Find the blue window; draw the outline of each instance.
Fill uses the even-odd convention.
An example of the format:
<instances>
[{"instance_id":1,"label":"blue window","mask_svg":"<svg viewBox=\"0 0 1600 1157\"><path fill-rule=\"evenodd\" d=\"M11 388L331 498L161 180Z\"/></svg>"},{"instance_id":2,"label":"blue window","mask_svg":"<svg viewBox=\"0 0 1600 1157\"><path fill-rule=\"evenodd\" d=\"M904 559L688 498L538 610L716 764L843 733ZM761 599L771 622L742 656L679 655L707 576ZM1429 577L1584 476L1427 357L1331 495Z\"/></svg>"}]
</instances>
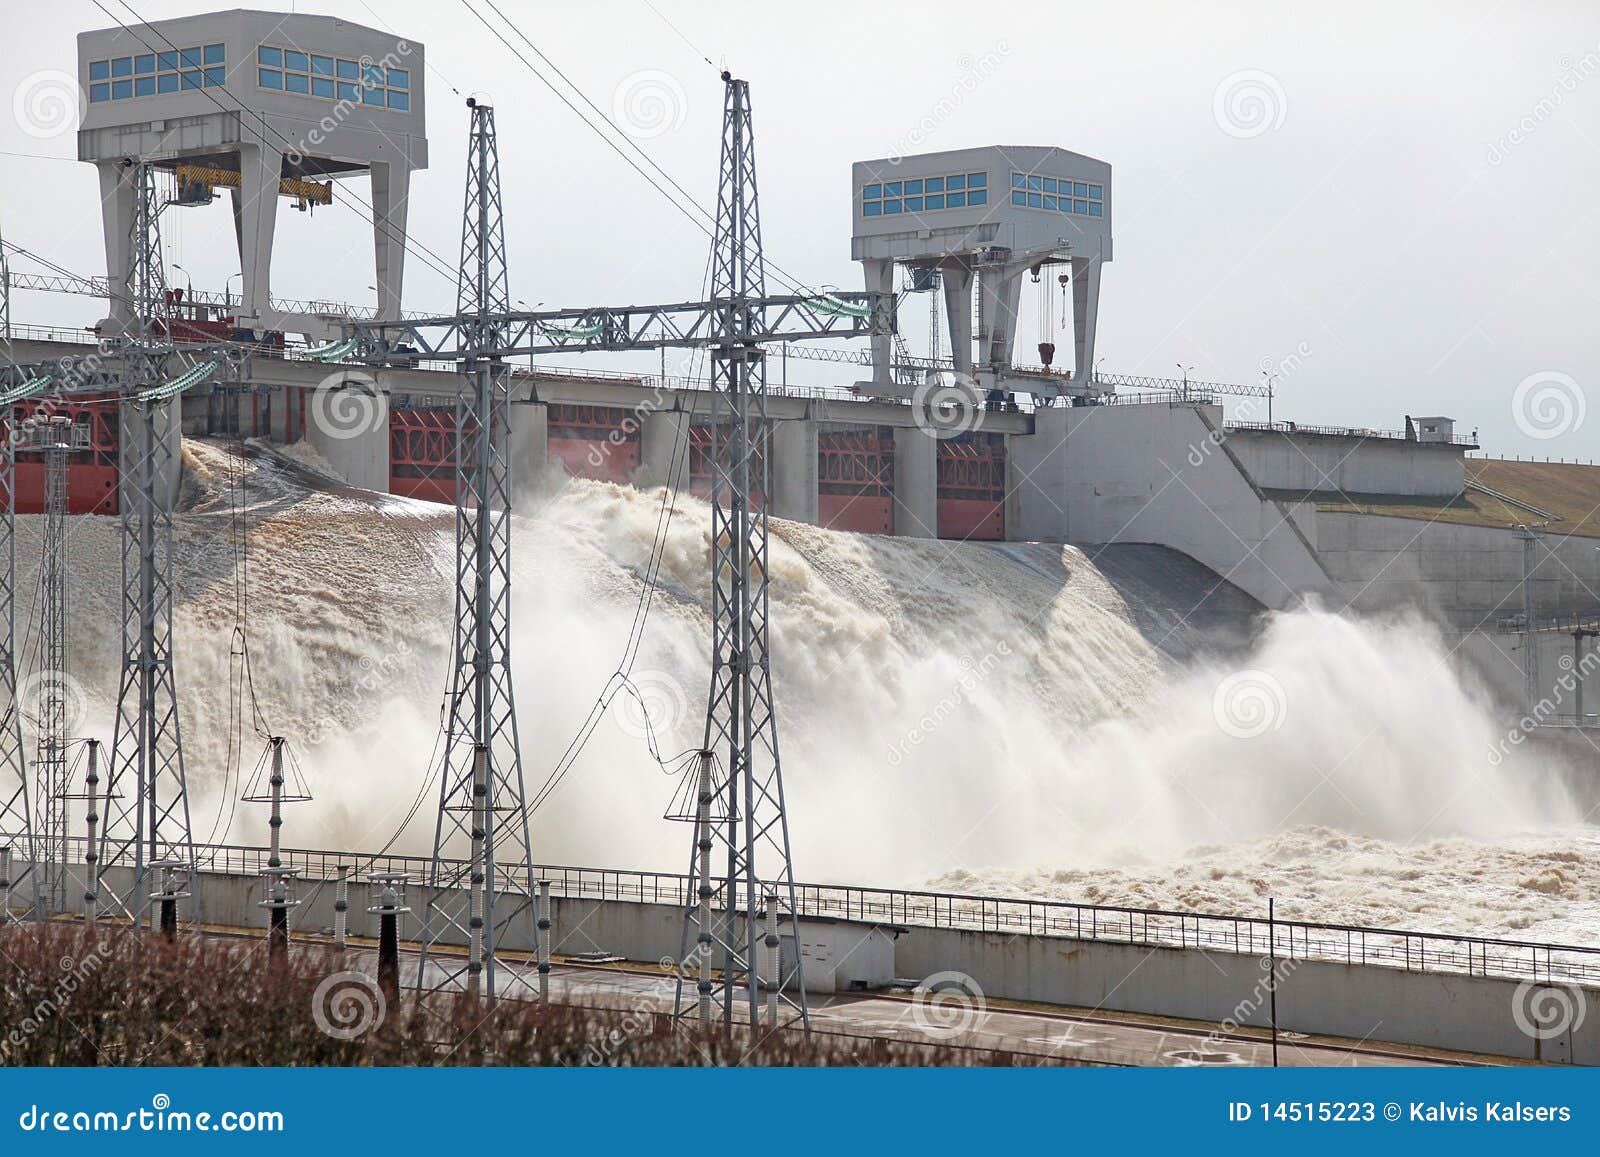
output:
<instances>
[{"instance_id":1,"label":"blue window","mask_svg":"<svg viewBox=\"0 0 1600 1157\"><path fill-rule=\"evenodd\" d=\"M970 190L967 195L967 204L969 207L978 206L986 205L986 190L982 189Z\"/></svg>"},{"instance_id":2,"label":"blue window","mask_svg":"<svg viewBox=\"0 0 1600 1157\"><path fill-rule=\"evenodd\" d=\"M313 54L310 58L311 67L310 71L314 74L330 77L334 75L334 62L333 58Z\"/></svg>"},{"instance_id":3,"label":"blue window","mask_svg":"<svg viewBox=\"0 0 1600 1157\"><path fill-rule=\"evenodd\" d=\"M966 203L966 194L960 192L952 193L946 195L945 201L948 208L957 208L964 207Z\"/></svg>"},{"instance_id":4,"label":"blue window","mask_svg":"<svg viewBox=\"0 0 1600 1157\"><path fill-rule=\"evenodd\" d=\"M889 182L884 184L884 195L887 197L897 197L901 195L901 182Z\"/></svg>"},{"instance_id":5,"label":"blue window","mask_svg":"<svg viewBox=\"0 0 1600 1157\"><path fill-rule=\"evenodd\" d=\"M341 81L337 83L338 99L346 101L359 101L359 89L354 83L346 83Z\"/></svg>"},{"instance_id":6,"label":"blue window","mask_svg":"<svg viewBox=\"0 0 1600 1157\"><path fill-rule=\"evenodd\" d=\"M259 86L263 88L281 90L283 86L283 76L281 72L265 69L259 69Z\"/></svg>"},{"instance_id":7,"label":"blue window","mask_svg":"<svg viewBox=\"0 0 1600 1157\"><path fill-rule=\"evenodd\" d=\"M206 87L213 87L225 85L226 71L224 67L211 67L204 70L204 82Z\"/></svg>"},{"instance_id":8,"label":"blue window","mask_svg":"<svg viewBox=\"0 0 1600 1157\"><path fill-rule=\"evenodd\" d=\"M957 175L947 176L945 186L947 191L964 189L966 181L965 175Z\"/></svg>"},{"instance_id":9,"label":"blue window","mask_svg":"<svg viewBox=\"0 0 1600 1157\"><path fill-rule=\"evenodd\" d=\"M160 74L158 78L158 91L163 94L176 92L179 88L179 76L175 71Z\"/></svg>"},{"instance_id":10,"label":"blue window","mask_svg":"<svg viewBox=\"0 0 1600 1157\"><path fill-rule=\"evenodd\" d=\"M408 89L409 71L391 68L387 70L388 85L392 88Z\"/></svg>"},{"instance_id":11,"label":"blue window","mask_svg":"<svg viewBox=\"0 0 1600 1157\"><path fill-rule=\"evenodd\" d=\"M945 196L942 194L932 194L925 197L924 202L927 210L938 210L945 208Z\"/></svg>"},{"instance_id":12,"label":"blue window","mask_svg":"<svg viewBox=\"0 0 1600 1157\"><path fill-rule=\"evenodd\" d=\"M200 49L196 47L181 49L180 58L183 68L199 68L202 62Z\"/></svg>"},{"instance_id":13,"label":"blue window","mask_svg":"<svg viewBox=\"0 0 1600 1157\"><path fill-rule=\"evenodd\" d=\"M1092 184L1088 186L1090 199L1101 199L1102 195L1102 186Z\"/></svg>"},{"instance_id":14,"label":"blue window","mask_svg":"<svg viewBox=\"0 0 1600 1157\"><path fill-rule=\"evenodd\" d=\"M282 67L282 52L279 48L264 46L258 48L258 64L267 65L277 67Z\"/></svg>"},{"instance_id":15,"label":"blue window","mask_svg":"<svg viewBox=\"0 0 1600 1157\"><path fill-rule=\"evenodd\" d=\"M134 85L134 92L135 96L143 97L155 95L156 91L156 76L140 76L135 78Z\"/></svg>"},{"instance_id":16,"label":"blue window","mask_svg":"<svg viewBox=\"0 0 1600 1157\"><path fill-rule=\"evenodd\" d=\"M367 88L362 90L362 100L364 104L382 106L385 104L385 92L381 89Z\"/></svg>"},{"instance_id":17,"label":"blue window","mask_svg":"<svg viewBox=\"0 0 1600 1157\"><path fill-rule=\"evenodd\" d=\"M915 197L907 197L904 202L906 212L918 212L922 211L923 203L923 198L919 196Z\"/></svg>"},{"instance_id":18,"label":"blue window","mask_svg":"<svg viewBox=\"0 0 1600 1157\"><path fill-rule=\"evenodd\" d=\"M185 71L181 73L182 83L182 88L186 90L191 89L198 89L202 87L202 73L197 70L193 71Z\"/></svg>"},{"instance_id":19,"label":"blue window","mask_svg":"<svg viewBox=\"0 0 1600 1157\"><path fill-rule=\"evenodd\" d=\"M967 174L967 188L972 189L986 187L986 180L987 174L982 172Z\"/></svg>"},{"instance_id":20,"label":"blue window","mask_svg":"<svg viewBox=\"0 0 1600 1157\"><path fill-rule=\"evenodd\" d=\"M904 181L904 193L908 195L916 194L921 195L923 183L921 179Z\"/></svg>"},{"instance_id":21,"label":"blue window","mask_svg":"<svg viewBox=\"0 0 1600 1157\"><path fill-rule=\"evenodd\" d=\"M944 177L932 177L925 180L925 191L931 193L938 193L944 191Z\"/></svg>"},{"instance_id":22,"label":"blue window","mask_svg":"<svg viewBox=\"0 0 1600 1157\"><path fill-rule=\"evenodd\" d=\"M881 215L882 211L882 206L880 202L874 201L864 203L863 210L864 216L873 217Z\"/></svg>"},{"instance_id":23,"label":"blue window","mask_svg":"<svg viewBox=\"0 0 1600 1157\"><path fill-rule=\"evenodd\" d=\"M380 86L384 84L384 70L380 67L373 65L365 65L362 70L362 81L368 86Z\"/></svg>"},{"instance_id":24,"label":"blue window","mask_svg":"<svg viewBox=\"0 0 1600 1157\"><path fill-rule=\"evenodd\" d=\"M309 67L308 55L304 52L293 50L284 50L284 68L305 72Z\"/></svg>"},{"instance_id":25,"label":"blue window","mask_svg":"<svg viewBox=\"0 0 1600 1157\"><path fill-rule=\"evenodd\" d=\"M1073 193L1075 197L1087 197L1088 192L1086 183L1075 182L1073 188Z\"/></svg>"},{"instance_id":26,"label":"blue window","mask_svg":"<svg viewBox=\"0 0 1600 1157\"><path fill-rule=\"evenodd\" d=\"M132 57L126 57L111 60L111 76L116 77L132 76Z\"/></svg>"},{"instance_id":27,"label":"blue window","mask_svg":"<svg viewBox=\"0 0 1600 1157\"><path fill-rule=\"evenodd\" d=\"M901 212L901 201L897 199L892 200L887 200L883 202L885 214L897 214Z\"/></svg>"},{"instance_id":28,"label":"blue window","mask_svg":"<svg viewBox=\"0 0 1600 1157\"><path fill-rule=\"evenodd\" d=\"M131 80L114 80L112 83L112 97L116 100L129 99L133 94Z\"/></svg>"},{"instance_id":29,"label":"blue window","mask_svg":"<svg viewBox=\"0 0 1600 1157\"><path fill-rule=\"evenodd\" d=\"M1042 207L1042 194L1029 192L1027 196L1028 207L1038 208Z\"/></svg>"},{"instance_id":30,"label":"blue window","mask_svg":"<svg viewBox=\"0 0 1600 1157\"><path fill-rule=\"evenodd\" d=\"M1026 182L1026 178L1022 173L1012 172L1012 184L1013 188L1025 188Z\"/></svg>"},{"instance_id":31,"label":"blue window","mask_svg":"<svg viewBox=\"0 0 1600 1157\"><path fill-rule=\"evenodd\" d=\"M353 80L358 79L359 73L358 62L341 59L336 63L336 74L339 79Z\"/></svg>"},{"instance_id":32,"label":"blue window","mask_svg":"<svg viewBox=\"0 0 1600 1157\"><path fill-rule=\"evenodd\" d=\"M1088 210L1088 202L1084 200L1074 200L1073 205L1073 211L1079 214L1087 214Z\"/></svg>"},{"instance_id":33,"label":"blue window","mask_svg":"<svg viewBox=\"0 0 1600 1157\"><path fill-rule=\"evenodd\" d=\"M162 52L158 53L158 65L161 70L175 70L178 66L178 54L174 51L170 52Z\"/></svg>"},{"instance_id":34,"label":"blue window","mask_svg":"<svg viewBox=\"0 0 1600 1157\"><path fill-rule=\"evenodd\" d=\"M1057 210L1058 206L1057 197L1047 194L1043 197L1044 203L1043 207L1048 210Z\"/></svg>"},{"instance_id":35,"label":"blue window","mask_svg":"<svg viewBox=\"0 0 1600 1157\"><path fill-rule=\"evenodd\" d=\"M90 84L90 99L91 103L100 103L110 100L110 87L108 83Z\"/></svg>"},{"instance_id":36,"label":"blue window","mask_svg":"<svg viewBox=\"0 0 1600 1157\"><path fill-rule=\"evenodd\" d=\"M155 58L154 54L147 54L134 58L134 71L138 74L147 74L155 72Z\"/></svg>"},{"instance_id":37,"label":"blue window","mask_svg":"<svg viewBox=\"0 0 1600 1157\"><path fill-rule=\"evenodd\" d=\"M409 106L409 93L402 91L395 91L391 90L388 94L388 107L401 110L408 110Z\"/></svg>"},{"instance_id":38,"label":"blue window","mask_svg":"<svg viewBox=\"0 0 1600 1157\"><path fill-rule=\"evenodd\" d=\"M109 78L110 72L110 62L103 60L91 63L89 73L91 80L105 80Z\"/></svg>"},{"instance_id":39,"label":"blue window","mask_svg":"<svg viewBox=\"0 0 1600 1157\"><path fill-rule=\"evenodd\" d=\"M335 95L335 82L331 79L313 75L311 79L311 87L312 95L332 99Z\"/></svg>"},{"instance_id":40,"label":"blue window","mask_svg":"<svg viewBox=\"0 0 1600 1157\"><path fill-rule=\"evenodd\" d=\"M1027 187L1030 192L1038 192L1042 190L1042 177L1031 175L1027 177Z\"/></svg>"},{"instance_id":41,"label":"blue window","mask_svg":"<svg viewBox=\"0 0 1600 1157\"><path fill-rule=\"evenodd\" d=\"M875 200L880 198L882 193L882 188L881 184L870 184L863 187L862 195L864 199L871 200Z\"/></svg>"},{"instance_id":42,"label":"blue window","mask_svg":"<svg viewBox=\"0 0 1600 1157\"><path fill-rule=\"evenodd\" d=\"M1102 216L1102 204L1099 202L1089 202L1089 215L1093 217L1098 217Z\"/></svg>"},{"instance_id":43,"label":"blue window","mask_svg":"<svg viewBox=\"0 0 1600 1157\"><path fill-rule=\"evenodd\" d=\"M1057 192L1057 182L1055 178L1043 178L1043 192L1053 194Z\"/></svg>"},{"instance_id":44,"label":"blue window","mask_svg":"<svg viewBox=\"0 0 1600 1157\"><path fill-rule=\"evenodd\" d=\"M1022 191L1018 190L1012 192L1012 204L1015 206L1026 207L1026 193Z\"/></svg>"},{"instance_id":45,"label":"blue window","mask_svg":"<svg viewBox=\"0 0 1600 1157\"><path fill-rule=\"evenodd\" d=\"M285 89L291 93L305 94L309 93L309 84L307 75L287 71L284 75Z\"/></svg>"},{"instance_id":46,"label":"blue window","mask_svg":"<svg viewBox=\"0 0 1600 1157\"><path fill-rule=\"evenodd\" d=\"M225 49L223 44L213 44L203 47L203 62L207 65L219 65L225 62Z\"/></svg>"}]
</instances>

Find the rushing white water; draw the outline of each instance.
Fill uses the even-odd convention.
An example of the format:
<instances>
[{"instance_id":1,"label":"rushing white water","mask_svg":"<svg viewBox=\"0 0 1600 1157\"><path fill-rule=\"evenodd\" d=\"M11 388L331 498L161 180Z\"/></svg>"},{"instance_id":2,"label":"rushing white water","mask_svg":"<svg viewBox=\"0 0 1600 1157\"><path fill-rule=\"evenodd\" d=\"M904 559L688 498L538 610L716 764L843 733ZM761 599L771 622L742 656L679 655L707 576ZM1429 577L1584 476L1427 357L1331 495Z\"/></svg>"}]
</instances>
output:
<instances>
[{"instance_id":1,"label":"rushing white water","mask_svg":"<svg viewBox=\"0 0 1600 1157\"><path fill-rule=\"evenodd\" d=\"M952 544L848 535L777 522L771 560L774 668L797 870L801 878L1028 894L1160 906L1255 911L1271 893L1293 914L1323 919L1581 935L1600 883L1581 863L1594 841L1560 768L1522 746L1496 767L1485 756L1504 733L1486 693L1461 676L1441 640L1419 619L1357 622L1319 611L1272 616L1248 647L1209 652L1179 606L1120 590L1082 551L1056 546ZM288 812L289 844L374 849L386 843L421 794L422 805L396 850L427 849L437 784L428 774L438 735L452 601L453 522L447 509L321 482L292 461L262 451L247 466L251 515L248 625L256 691L267 726L290 737L316 799ZM675 788L650 757L642 734L645 709L667 755L699 746L707 684L708 509L689 497L677 498L656 597L632 676L646 707L622 695L533 823L541 861L680 869L689 854L688 828L660 818ZM543 783L623 655L661 508L661 494L580 481L516 524L514 673L529 794ZM179 519L177 663L197 834L260 841L266 829L259 805L228 805L238 786L227 778L235 591L226 482L237 461L210 444L187 442L187 511ZM115 521L74 518L70 537L75 576L73 671L86 689L82 730L107 738L117 673ZM245 722L246 773L262 747ZM24 518L19 554L28 571L32 521ZM31 605L25 572L19 619Z\"/></svg>"}]
</instances>

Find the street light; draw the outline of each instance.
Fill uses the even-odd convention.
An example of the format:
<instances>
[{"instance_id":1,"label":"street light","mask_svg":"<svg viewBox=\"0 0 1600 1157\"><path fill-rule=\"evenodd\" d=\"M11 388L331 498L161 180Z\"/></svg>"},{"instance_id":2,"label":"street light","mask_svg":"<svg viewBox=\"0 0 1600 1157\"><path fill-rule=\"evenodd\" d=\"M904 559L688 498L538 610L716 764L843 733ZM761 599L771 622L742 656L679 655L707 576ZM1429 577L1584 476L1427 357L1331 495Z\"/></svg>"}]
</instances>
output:
<instances>
[{"instance_id":1,"label":"street light","mask_svg":"<svg viewBox=\"0 0 1600 1157\"><path fill-rule=\"evenodd\" d=\"M1182 398L1186 403L1189 399L1188 382L1187 380L1188 374L1195 368L1192 366L1185 366L1181 363L1176 363L1182 374Z\"/></svg>"},{"instance_id":2,"label":"street light","mask_svg":"<svg viewBox=\"0 0 1600 1157\"><path fill-rule=\"evenodd\" d=\"M1278 375L1274 372L1269 370L1263 370L1262 374L1267 392L1268 408L1268 426L1273 425L1273 407L1274 385L1275 380Z\"/></svg>"},{"instance_id":3,"label":"street light","mask_svg":"<svg viewBox=\"0 0 1600 1157\"><path fill-rule=\"evenodd\" d=\"M225 280L225 307L231 308L231 297L228 286L232 279L237 278L241 278L241 299L242 297L242 273L234 273L229 275Z\"/></svg>"},{"instance_id":4,"label":"street light","mask_svg":"<svg viewBox=\"0 0 1600 1157\"><path fill-rule=\"evenodd\" d=\"M185 273L187 285L187 294L192 307L193 301L192 275L180 264L174 262L172 268L176 271L180 271Z\"/></svg>"}]
</instances>

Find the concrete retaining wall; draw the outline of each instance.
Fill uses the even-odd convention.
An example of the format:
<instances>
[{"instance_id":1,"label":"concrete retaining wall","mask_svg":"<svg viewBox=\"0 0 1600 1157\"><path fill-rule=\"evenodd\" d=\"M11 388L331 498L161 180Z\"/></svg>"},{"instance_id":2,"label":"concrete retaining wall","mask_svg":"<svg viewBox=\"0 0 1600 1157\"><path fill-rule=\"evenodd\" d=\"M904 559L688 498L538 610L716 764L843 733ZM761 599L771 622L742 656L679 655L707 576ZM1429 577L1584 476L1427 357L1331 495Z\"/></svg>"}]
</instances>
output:
<instances>
[{"instance_id":1,"label":"concrete retaining wall","mask_svg":"<svg viewBox=\"0 0 1600 1157\"><path fill-rule=\"evenodd\" d=\"M1447 497L1460 493L1464 482L1464 448L1447 444L1279 431L1228 429L1229 446L1259 487L1269 489Z\"/></svg>"}]
</instances>

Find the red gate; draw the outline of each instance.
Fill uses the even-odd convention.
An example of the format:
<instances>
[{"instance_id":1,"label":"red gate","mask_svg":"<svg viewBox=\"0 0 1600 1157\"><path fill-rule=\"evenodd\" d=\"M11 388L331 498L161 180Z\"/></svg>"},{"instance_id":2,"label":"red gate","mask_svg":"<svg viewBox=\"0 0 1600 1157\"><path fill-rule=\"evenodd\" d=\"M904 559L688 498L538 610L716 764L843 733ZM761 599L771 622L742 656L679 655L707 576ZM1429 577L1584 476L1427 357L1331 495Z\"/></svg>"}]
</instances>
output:
<instances>
[{"instance_id":1,"label":"red gate","mask_svg":"<svg viewBox=\"0 0 1600 1157\"><path fill-rule=\"evenodd\" d=\"M1005 505L1006 448L1003 434L978 432L961 434L939 442L937 450L937 510L939 539L1003 541L1005 537L1004 509Z\"/></svg>"},{"instance_id":2,"label":"red gate","mask_svg":"<svg viewBox=\"0 0 1600 1157\"><path fill-rule=\"evenodd\" d=\"M893 534L893 430L888 427L853 427L818 431L818 500L819 522L823 527L864 533Z\"/></svg>"},{"instance_id":3,"label":"red gate","mask_svg":"<svg viewBox=\"0 0 1600 1157\"><path fill-rule=\"evenodd\" d=\"M390 434L390 470L389 489L393 494L453 505L455 501L455 412L453 408L391 408L389 412Z\"/></svg>"},{"instance_id":4,"label":"red gate","mask_svg":"<svg viewBox=\"0 0 1600 1157\"><path fill-rule=\"evenodd\" d=\"M584 404L550 403L548 407L548 454L562 462L569 476L625 484L629 482L642 462L641 423L631 410L620 407Z\"/></svg>"},{"instance_id":5,"label":"red gate","mask_svg":"<svg viewBox=\"0 0 1600 1157\"><path fill-rule=\"evenodd\" d=\"M115 399L98 399L21 403L14 407L11 420L17 424L31 416L53 414L71 417L74 449L68 455L67 491L68 513L114 515L118 513L118 476L120 411ZM20 515L42 513L45 505L45 467L41 454L24 451L16 454L14 475L16 510ZM9 438L13 432L9 426L3 433Z\"/></svg>"},{"instance_id":6,"label":"red gate","mask_svg":"<svg viewBox=\"0 0 1600 1157\"><path fill-rule=\"evenodd\" d=\"M712 427L703 425L692 425L689 430L689 479L691 493L709 499L713 486L712 455ZM758 440L751 465L751 496L753 505L758 508L764 505L765 497L763 485L765 440ZM752 437L757 437L758 429L752 423Z\"/></svg>"}]
</instances>

